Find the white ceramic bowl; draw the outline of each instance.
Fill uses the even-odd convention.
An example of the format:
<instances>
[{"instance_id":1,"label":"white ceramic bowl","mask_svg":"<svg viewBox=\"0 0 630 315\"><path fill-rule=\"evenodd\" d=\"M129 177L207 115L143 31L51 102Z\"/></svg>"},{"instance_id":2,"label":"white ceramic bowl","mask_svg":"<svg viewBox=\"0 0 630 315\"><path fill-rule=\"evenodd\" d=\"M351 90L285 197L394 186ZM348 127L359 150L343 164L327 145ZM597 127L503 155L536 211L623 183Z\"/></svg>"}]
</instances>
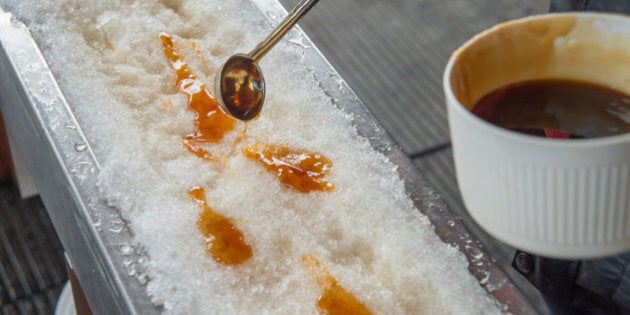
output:
<instances>
[{"instance_id":1,"label":"white ceramic bowl","mask_svg":"<svg viewBox=\"0 0 630 315\"><path fill-rule=\"evenodd\" d=\"M630 250L630 134L601 138L563 141L521 134L492 125L475 116L469 111L482 96L509 83L533 79L559 78L579 80L602 84L630 94L630 18L618 15L586 13L540 15L503 23L476 36L454 52L445 70L444 85L457 179L466 207L477 223L495 237L519 249L554 258L594 258Z\"/></svg>"}]
</instances>

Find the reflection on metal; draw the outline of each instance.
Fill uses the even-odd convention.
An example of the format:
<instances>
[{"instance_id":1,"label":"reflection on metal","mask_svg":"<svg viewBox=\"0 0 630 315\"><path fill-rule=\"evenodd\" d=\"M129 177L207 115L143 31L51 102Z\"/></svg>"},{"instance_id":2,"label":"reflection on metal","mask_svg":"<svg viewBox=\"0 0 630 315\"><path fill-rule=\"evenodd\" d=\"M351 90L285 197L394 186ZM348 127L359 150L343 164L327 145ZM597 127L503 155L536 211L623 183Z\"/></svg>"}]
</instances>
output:
<instances>
[{"instance_id":1,"label":"reflection on metal","mask_svg":"<svg viewBox=\"0 0 630 315\"><path fill-rule=\"evenodd\" d=\"M151 303L144 288L133 278L124 274L123 256L114 251L114 244L130 242L131 236L128 230L124 229L117 233L96 227L101 218L123 222L117 210L108 207L99 200L95 185L98 171L98 163L80 128L69 128L65 126L79 126L37 46L25 26L16 21L11 21L11 15L0 11L0 72L2 76L0 83L0 109L5 117L8 134L31 174L70 261L83 285L90 304L96 314L113 314L136 313L140 310L156 309ZM85 144L85 149L77 150L76 143Z\"/></svg>"}]
</instances>

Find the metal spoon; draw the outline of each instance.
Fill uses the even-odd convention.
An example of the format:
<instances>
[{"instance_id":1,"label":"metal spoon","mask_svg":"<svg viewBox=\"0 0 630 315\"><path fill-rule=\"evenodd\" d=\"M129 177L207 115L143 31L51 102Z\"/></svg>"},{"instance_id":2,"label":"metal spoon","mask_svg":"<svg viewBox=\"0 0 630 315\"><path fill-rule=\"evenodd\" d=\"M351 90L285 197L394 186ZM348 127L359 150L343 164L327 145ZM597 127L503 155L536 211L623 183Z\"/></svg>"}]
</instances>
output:
<instances>
[{"instance_id":1,"label":"metal spoon","mask_svg":"<svg viewBox=\"0 0 630 315\"><path fill-rule=\"evenodd\" d=\"M215 88L218 102L223 110L233 117L237 119L246 121L256 117L261 110L265 99L265 81L261 70L257 63L276 43L280 41L283 37L319 0L301 0L288 15L272 32L267 38L260 43L248 55L240 54L236 54L230 57L222 67L220 68L215 80Z\"/></svg>"}]
</instances>

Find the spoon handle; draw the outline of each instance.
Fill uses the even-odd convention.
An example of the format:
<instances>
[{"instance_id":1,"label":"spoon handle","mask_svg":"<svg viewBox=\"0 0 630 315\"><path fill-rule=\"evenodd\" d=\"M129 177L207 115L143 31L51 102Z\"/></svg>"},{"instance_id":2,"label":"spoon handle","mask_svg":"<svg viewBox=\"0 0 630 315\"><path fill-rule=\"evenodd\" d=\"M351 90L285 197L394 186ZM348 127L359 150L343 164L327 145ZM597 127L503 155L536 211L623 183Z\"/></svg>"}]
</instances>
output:
<instances>
[{"instance_id":1,"label":"spoon handle","mask_svg":"<svg viewBox=\"0 0 630 315\"><path fill-rule=\"evenodd\" d=\"M319 0L301 0L286 17L272 32L269 36L255 47L248 55L254 62L258 62L276 43L280 41L289 30L313 7Z\"/></svg>"}]
</instances>

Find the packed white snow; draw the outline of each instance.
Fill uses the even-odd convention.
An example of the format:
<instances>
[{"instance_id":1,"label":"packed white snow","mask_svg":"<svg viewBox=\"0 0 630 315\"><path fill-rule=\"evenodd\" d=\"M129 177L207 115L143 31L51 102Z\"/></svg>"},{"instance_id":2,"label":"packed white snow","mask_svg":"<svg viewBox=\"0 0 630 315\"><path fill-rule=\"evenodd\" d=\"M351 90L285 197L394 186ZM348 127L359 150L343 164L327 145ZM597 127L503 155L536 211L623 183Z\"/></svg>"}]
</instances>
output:
<instances>
[{"instance_id":1,"label":"packed white snow","mask_svg":"<svg viewBox=\"0 0 630 315\"><path fill-rule=\"evenodd\" d=\"M194 114L186 106L186 96L177 92L174 71L169 67L159 37L161 31L173 36L198 78L212 86L216 70L232 53L250 51L275 25L248 0L114 0L102 1L80 0L0 0L0 5L30 28L101 163L99 191L106 202L117 207L128 222L137 242L146 249L148 260L148 295L168 313L185 314L223 313L228 314L317 314L316 303L322 292L301 260L306 253L315 256L342 285L376 314L500 314L500 309L468 271L464 255L439 240L427 219L413 207L393 164L376 151L352 128L347 114L334 107L300 56L305 47L284 40L260 62L267 81L267 99L261 118L249 124L245 143L262 142L322 153L334 163L327 180L336 185L333 192L298 193L286 187L256 163L245 158L238 148L220 162L207 162L185 151L181 138L194 130ZM205 187L209 205L217 212L233 219L253 249L253 258L239 266L224 266L210 258L196 224L200 210L187 193L194 186ZM220 143L212 147L212 151L228 154L244 126L240 125Z\"/></svg>"}]
</instances>

